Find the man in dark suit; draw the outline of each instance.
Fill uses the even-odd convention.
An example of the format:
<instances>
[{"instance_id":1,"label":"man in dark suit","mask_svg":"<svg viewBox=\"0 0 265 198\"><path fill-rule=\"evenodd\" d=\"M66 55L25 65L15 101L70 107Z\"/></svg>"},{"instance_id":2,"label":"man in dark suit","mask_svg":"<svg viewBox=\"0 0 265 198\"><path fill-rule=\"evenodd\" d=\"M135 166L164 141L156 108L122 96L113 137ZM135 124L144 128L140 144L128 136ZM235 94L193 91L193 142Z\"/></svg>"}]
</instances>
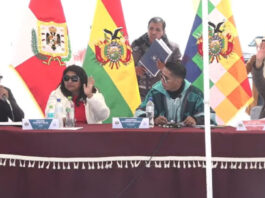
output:
<instances>
[{"instance_id":1,"label":"man in dark suit","mask_svg":"<svg viewBox=\"0 0 265 198\"><path fill-rule=\"evenodd\" d=\"M10 89L7 88L1 85L0 86L0 122L7 122L9 117L12 121L21 121L24 117L24 113L18 105ZM0 73L0 81L3 77Z\"/></svg>"}]
</instances>

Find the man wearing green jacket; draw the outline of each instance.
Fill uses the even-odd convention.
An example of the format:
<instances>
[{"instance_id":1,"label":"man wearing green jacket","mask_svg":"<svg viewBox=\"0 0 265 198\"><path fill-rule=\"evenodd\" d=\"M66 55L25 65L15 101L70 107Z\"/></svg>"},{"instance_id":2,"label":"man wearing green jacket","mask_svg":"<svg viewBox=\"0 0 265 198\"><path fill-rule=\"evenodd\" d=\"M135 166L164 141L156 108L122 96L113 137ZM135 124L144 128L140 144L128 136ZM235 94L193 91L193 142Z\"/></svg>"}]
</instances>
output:
<instances>
[{"instance_id":1,"label":"man wearing green jacket","mask_svg":"<svg viewBox=\"0 0 265 198\"><path fill-rule=\"evenodd\" d=\"M155 110L154 113L154 120L156 125L161 125L166 124L169 122L182 123L187 126L200 125L204 124L204 108L203 93L199 89L195 87L189 82L185 80L186 72L185 66L178 62L168 62L162 70L161 75L161 80L154 84L151 89L148 93L145 99L137 110L135 114L138 118L139 117L145 116L145 110L147 102L151 99L153 101ZM215 118L215 114L211 109L211 123L216 124Z\"/></svg>"}]
</instances>

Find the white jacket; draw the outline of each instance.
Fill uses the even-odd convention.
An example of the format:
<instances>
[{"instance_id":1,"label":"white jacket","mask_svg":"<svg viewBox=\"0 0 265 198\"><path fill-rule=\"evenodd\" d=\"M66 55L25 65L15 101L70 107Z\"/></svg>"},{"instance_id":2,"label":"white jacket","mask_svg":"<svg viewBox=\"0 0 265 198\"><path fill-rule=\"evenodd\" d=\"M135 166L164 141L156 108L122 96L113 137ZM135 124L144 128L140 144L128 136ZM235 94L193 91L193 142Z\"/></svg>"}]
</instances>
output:
<instances>
[{"instance_id":1,"label":"white jacket","mask_svg":"<svg viewBox=\"0 0 265 198\"><path fill-rule=\"evenodd\" d=\"M89 124L91 124L100 123L108 118L110 114L110 111L108 107L105 102L104 98L102 94L98 92L95 92L92 97L86 99L85 110L86 117L88 125ZM65 97L61 91L60 87L59 86L56 90L52 91L49 97L46 107L45 112L47 112L49 108L50 105L53 105L55 108L56 101L59 97L64 108L66 105L67 103L67 97ZM63 112L63 117L66 117L66 113L65 108L64 109Z\"/></svg>"}]
</instances>

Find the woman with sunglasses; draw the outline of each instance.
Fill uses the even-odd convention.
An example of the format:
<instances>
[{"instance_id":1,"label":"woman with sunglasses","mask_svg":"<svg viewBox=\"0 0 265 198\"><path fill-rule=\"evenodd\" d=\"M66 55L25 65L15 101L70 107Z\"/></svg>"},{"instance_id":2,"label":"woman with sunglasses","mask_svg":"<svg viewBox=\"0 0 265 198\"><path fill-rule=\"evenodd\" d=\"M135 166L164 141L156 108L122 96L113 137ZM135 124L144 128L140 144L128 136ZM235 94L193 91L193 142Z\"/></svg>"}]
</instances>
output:
<instances>
[{"instance_id":1,"label":"woman with sunglasses","mask_svg":"<svg viewBox=\"0 0 265 198\"><path fill-rule=\"evenodd\" d=\"M71 65L66 68L63 73L63 77L60 84L56 90L51 93L46 106L46 113L51 105L55 106L57 98L60 98L63 106L64 107L67 105L68 96L71 96L75 106L75 118L77 123L86 123L90 124L95 123L100 123L105 120L109 117L110 111L106 104L103 96L94 86L95 81L92 76L88 78L85 72L81 66ZM65 107L64 109L63 117L66 117Z\"/></svg>"}]
</instances>

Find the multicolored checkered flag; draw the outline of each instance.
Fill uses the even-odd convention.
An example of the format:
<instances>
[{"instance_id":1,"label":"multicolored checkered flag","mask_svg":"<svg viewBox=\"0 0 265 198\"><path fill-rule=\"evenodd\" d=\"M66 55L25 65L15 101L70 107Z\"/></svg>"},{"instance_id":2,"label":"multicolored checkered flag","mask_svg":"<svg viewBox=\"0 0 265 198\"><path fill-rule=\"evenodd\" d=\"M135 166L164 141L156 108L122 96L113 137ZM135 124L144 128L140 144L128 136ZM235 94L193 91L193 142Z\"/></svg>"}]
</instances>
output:
<instances>
[{"instance_id":1,"label":"multicolored checkered flag","mask_svg":"<svg viewBox=\"0 0 265 198\"><path fill-rule=\"evenodd\" d=\"M244 61L236 28L229 0L217 0L213 1L209 0L208 2L209 22L208 26L209 34L209 59L210 81L210 106L215 110L218 124L225 124L231 120L235 116L238 111L252 101L252 96ZM193 83L193 85L203 91L203 68L202 27L202 1L201 1L197 12L183 58L183 63L185 64L187 71L187 80Z\"/></svg>"}]
</instances>

